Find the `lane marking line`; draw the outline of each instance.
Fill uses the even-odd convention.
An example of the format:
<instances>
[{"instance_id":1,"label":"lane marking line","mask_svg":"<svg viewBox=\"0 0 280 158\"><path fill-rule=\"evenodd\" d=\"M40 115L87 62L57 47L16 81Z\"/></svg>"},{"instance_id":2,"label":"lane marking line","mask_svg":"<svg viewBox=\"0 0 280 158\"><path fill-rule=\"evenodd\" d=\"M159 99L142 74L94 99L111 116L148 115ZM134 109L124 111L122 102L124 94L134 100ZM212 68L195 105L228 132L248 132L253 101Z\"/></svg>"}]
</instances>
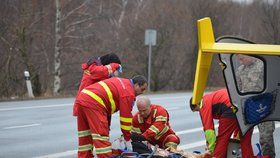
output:
<instances>
[{"instance_id":1,"label":"lane marking line","mask_svg":"<svg viewBox=\"0 0 280 158\"><path fill-rule=\"evenodd\" d=\"M77 154L77 150L68 150L70 151L66 151L64 152L58 153L47 155L36 157L33 158L59 158L73 155Z\"/></svg>"},{"instance_id":2,"label":"lane marking line","mask_svg":"<svg viewBox=\"0 0 280 158\"><path fill-rule=\"evenodd\" d=\"M201 127L197 128L195 128L193 129L187 130L176 132L177 135L181 135L190 133L199 132L199 131L203 132L203 128ZM217 125L213 126L216 128L219 126Z\"/></svg>"},{"instance_id":3,"label":"lane marking line","mask_svg":"<svg viewBox=\"0 0 280 158\"><path fill-rule=\"evenodd\" d=\"M1 109L0 107L0 112L3 111L21 110L28 109L37 109L42 108L57 107L72 106L73 106L74 103L70 103L66 104L57 104L49 105L35 106L19 107L3 108ZM186 98L182 96L183 97L173 97L157 98L151 98L151 100L159 100L163 99L164 100L169 99L173 99Z\"/></svg>"},{"instance_id":4,"label":"lane marking line","mask_svg":"<svg viewBox=\"0 0 280 158\"><path fill-rule=\"evenodd\" d=\"M6 108L0 109L0 113L2 111L9 111L16 110L31 109L37 109L42 108L57 107L70 106L71 105L71 106L74 104L55 104L53 105L48 105L40 106L36 106L22 107L8 108Z\"/></svg>"},{"instance_id":5,"label":"lane marking line","mask_svg":"<svg viewBox=\"0 0 280 158\"><path fill-rule=\"evenodd\" d=\"M42 124L28 124L28 125L14 126L6 127L2 128L5 130L10 129L23 128L29 127L38 126Z\"/></svg>"}]
</instances>

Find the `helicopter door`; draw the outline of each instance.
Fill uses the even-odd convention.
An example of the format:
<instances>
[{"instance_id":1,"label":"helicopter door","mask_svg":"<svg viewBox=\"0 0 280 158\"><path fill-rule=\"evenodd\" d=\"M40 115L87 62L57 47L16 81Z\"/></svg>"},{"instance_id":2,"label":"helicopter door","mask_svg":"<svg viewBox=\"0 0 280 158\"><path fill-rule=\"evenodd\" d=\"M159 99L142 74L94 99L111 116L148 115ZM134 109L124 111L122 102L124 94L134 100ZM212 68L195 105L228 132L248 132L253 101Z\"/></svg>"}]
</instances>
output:
<instances>
[{"instance_id":1,"label":"helicopter door","mask_svg":"<svg viewBox=\"0 0 280 158\"><path fill-rule=\"evenodd\" d=\"M219 54L220 60L223 66L223 73L225 78L226 84L232 104L237 108L236 114L241 131L243 135L251 128L260 123L266 121L276 120L280 121L280 99L279 95L280 85L280 56L258 55L251 55L239 54L233 53L235 54ZM222 43L253 43L243 39L232 37L222 37L217 40L217 42Z\"/></svg>"}]
</instances>

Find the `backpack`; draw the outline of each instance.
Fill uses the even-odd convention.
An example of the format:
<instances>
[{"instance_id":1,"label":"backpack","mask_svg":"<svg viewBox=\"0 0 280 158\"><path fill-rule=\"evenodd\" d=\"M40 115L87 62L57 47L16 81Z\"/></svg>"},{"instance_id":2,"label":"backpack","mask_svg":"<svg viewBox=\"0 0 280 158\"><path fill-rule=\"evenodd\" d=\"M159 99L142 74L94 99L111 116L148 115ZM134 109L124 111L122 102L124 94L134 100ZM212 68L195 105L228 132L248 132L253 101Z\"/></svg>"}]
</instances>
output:
<instances>
[{"instance_id":1,"label":"backpack","mask_svg":"<svg viewBox=\"0 0 280 158\"><path fill-rule=\"evenodd\" d=\"M244 109L245 120L245 124L256 124L260 122L269 115L270 115L274 107L274 101L275 95L274 95L271 93L266 93L255 96L249 97L249 98L245 100Z\"/></svg>"}]
</instances>

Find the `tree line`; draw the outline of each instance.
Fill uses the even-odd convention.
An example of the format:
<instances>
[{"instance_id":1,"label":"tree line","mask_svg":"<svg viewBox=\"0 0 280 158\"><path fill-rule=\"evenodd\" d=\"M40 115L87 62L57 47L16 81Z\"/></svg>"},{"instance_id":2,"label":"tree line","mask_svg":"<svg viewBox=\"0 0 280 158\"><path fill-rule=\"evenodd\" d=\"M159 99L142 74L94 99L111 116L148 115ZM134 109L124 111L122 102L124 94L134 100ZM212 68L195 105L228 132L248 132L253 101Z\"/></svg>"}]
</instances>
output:
<instances>
[{"instance_id":1,"label":"tree line","mask_svg":"<svg viewBox=\"0 0 280 158\"><path fill-rule=\"evenodd\" d=\"M26 89L23 71L29 70L35 96L72 96L76 94L82 74L80 65L90 57L97 56L112 52L118 54L121 59L124 72L122 77L130 77L137 74L148 75L148 47L144 45L144 34L146 29L157 29L157 45L152 48L152 62L151 91L191 90L193 85L197 54L197 30L196 21L204 17L208 17L212 19L215 37L226 35L242 37L258 43L280 44L280 0L255 0L249 3L246 1L238 2L231 0L213 0L209 1L199 0L55 0L51 1L39 0L26 1L16 0L2 0L0 7L0 65L1 69L0 78L0 98L21 97L26 97ZM217 57L212 65L208 87L220 87L225 85Z\"/></svg>"}]
</instances>

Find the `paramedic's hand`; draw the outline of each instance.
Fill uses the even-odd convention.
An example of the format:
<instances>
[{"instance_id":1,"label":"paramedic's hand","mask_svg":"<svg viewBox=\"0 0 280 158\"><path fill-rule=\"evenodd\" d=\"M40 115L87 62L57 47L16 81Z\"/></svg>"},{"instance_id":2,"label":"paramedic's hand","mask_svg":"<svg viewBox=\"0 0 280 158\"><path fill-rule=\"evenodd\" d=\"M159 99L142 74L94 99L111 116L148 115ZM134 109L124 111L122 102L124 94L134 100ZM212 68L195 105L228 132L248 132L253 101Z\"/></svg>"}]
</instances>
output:
<instances>
[{"instance_id":1,"label":"paramedic's hand","mask_svg":"<svg viewBox=\"0 0 280 158\"><path fill-rule=\"evenodd\" d=\"M125 149L128 151L133 151L132 148L131 140L127 141L125 141Z\"/></svg>"},{"instance_id":2,"label":"paramedic's hand","mask_svg":"<svg viewBox=\"0 0 280 158\"><path fill-rule=\"evenodd\" d=\"M120 64L118 69L114 71L113 76L117 77L121 75L122 73L122 66Z\"/></svg>"},{"instance_id":3,"label":"paramedic's hand","mask_svg":"<svg viewBox=\"0 0 280 158\"><path fill-rule=\"evenodd\" d=\"M135 133L132 133L131 136L131 140L134 141L146 141L145 137L143 135Z\"/></svg>"},{"instance_id":4,"label":"paramedic's hand","mask_svg":"<svg viewBox=\"0 0 280 158\"><path fill-rule=\"evenodd\" d=\"M189 103L190 109L194 112L199 110L195 107L199 106L196 104L192 104L192 96L189 101Z\"/></svg>"}]
</instances>

